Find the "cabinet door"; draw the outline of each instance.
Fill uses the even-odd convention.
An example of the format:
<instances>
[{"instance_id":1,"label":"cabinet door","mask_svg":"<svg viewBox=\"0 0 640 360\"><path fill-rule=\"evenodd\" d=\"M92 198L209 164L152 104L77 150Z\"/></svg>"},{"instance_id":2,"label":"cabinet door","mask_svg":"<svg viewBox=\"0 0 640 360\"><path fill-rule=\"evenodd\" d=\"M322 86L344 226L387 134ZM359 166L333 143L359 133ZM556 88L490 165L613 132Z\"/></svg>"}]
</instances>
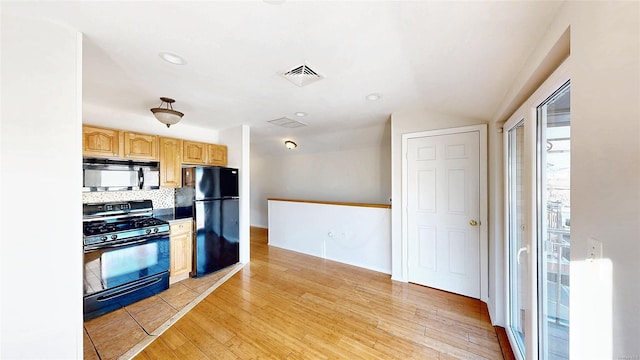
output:
<instances>
[{"instance_id":1,"label":"cabinet door","mask_svg":"<svg viewBox=\"0 0 640 360\"><path fill-rule=\"evenodd\" d=\"M92 157L118 157L121 155L120 142L120 131L111 129L107 129L90 126L83 126L83 156Z\"/></svg>"},{"instance_id":2,"label":"cabinet door","mask_svg":"<svg viewBox=\"0 0 640 360\"><path fill-rule=\"evenodd\" d=\"M192 223L190 220L185 222L176 223L171 225L171 235L170 239L171 245L171 249L170 282L173 283L188 278L192 265L192 233L191 229Z\"/></svg>"},{"instance_id":3,"label":"cabinet door","mask_svg":"<svg viewBox=\"0 0 640 360\"><path fill-rule=\"evenodd\" d=\"M183 162L189 164L206 164L206 144L198 142L183 140L183 152L182 154L183 158Z\"/></svg>"},{"instance_id":4,"label":"cabinet door","mask_svg":"<svg viewBox=\"0 0 640 360\"><path fill-rule=\"evenodd\" d=\"M142 134L131 132L124 132L124 157L128 159L158 160L158 136L154 135Z\"/></svg>"},{"instance_id":5,"label":"cabinet door","mask_svg":"<svg viewBox=\"0 0 640 360\"><path fill-rule=\"evenodd\" d=\"M160 137L159 144L160 149L159 153L160 165L160 186L177 188L181 187L182 181L181 179L182 175L181 167L182 159L182 140L178 139Z\"/></svg>"},{"instance_id":6,"label":"cabinet door","mask_svg":"<svg viewBox=\"0 0 640 360\"><path fill-rule=\"evenodd\" d=\"M207 161L209 165L226 166L227 164L227 147L223 145L208 144L207 149L208 147L208 154Z\"/></svg>"}]
</instances>

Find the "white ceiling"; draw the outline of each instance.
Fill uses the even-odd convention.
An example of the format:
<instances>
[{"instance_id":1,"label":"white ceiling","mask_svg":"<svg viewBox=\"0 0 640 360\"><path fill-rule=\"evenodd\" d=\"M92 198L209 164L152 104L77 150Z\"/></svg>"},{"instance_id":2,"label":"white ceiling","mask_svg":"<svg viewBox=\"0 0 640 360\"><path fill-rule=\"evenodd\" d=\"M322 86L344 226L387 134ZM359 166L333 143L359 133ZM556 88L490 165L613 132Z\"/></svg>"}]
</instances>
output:
<instances>
[{"instance_id":1,"label":"white ceiling","mask_svg":"<svg viewBox=\"0 0 640 360\"><path fill-rule=\"evenodd\" d=\"M252 150L273 154L284 153L283 139L292 138L300 145L297 151L313 151L380 144L391 112L417 104L444 113L487 120L494 116L525 60L545 31L560 3L543 1L483 2L379 2L272 1L186 2L131 1L121 2L2 2L2 10L24 15L45 17L79 30L84 34L83 98L86 108L111 107L135 117L152 117L149 108L159 106L161 96L176 98L174 108L186 114L180 124L219 130L243 124L251 125ZM303 87L297 87L279 75L305 62L325 78ZM266 121L286 116L307 123L307 127L292 129L277 127ZM164 62L158 55L165 50L186 58L187 65L178 66ZM369 93L381 93L382 99L374 102L365 99ZM302 119L293 113L301 111L309 114Z\"/></svg>"}]
</instances>

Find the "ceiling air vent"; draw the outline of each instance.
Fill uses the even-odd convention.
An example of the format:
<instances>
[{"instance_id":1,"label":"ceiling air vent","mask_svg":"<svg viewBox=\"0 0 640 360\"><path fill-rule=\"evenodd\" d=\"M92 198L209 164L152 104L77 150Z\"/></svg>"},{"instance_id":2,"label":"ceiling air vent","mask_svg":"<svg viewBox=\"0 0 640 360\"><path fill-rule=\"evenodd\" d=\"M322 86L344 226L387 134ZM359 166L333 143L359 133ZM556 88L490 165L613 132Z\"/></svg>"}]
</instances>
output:
<instances>
[{"instance_id":1,"label":"ceiling air vent","mask_svg":"<svg viewBox=\"0 0 640 360\"><path fill-rule=\"evenodd\" d=\"M295 120L284 117L282 118L276 119L268 121L271 124L287 128L294 128L306 126L306 124Z\"/></svg>"},{"instance_id":2,"label":"ceiling air vent","mask_svg":"<svg viewBox=\"0 0 640 360\"><path fill-rule=\"evenodd\" d=\"M300 87L307 85L318 80L324 78L306 64L302 64L282 74L283 77L291 82L296 85Z\"/></svg>"}]
</instances>

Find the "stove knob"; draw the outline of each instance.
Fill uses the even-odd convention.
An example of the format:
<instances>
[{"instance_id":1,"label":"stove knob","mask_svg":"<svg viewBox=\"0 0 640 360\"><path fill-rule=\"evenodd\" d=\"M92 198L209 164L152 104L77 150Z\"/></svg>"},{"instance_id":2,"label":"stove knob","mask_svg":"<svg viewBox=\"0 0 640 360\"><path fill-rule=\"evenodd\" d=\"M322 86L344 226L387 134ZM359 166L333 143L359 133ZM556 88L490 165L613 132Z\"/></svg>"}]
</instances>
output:
<instances>
[{"instance_id":1,"label":"stove knob","mask_svg":"<svg viewBox=\"0 0 640 360\"><path fill-rule=\"evenodd\" d=\"M156 233L160 230L156 227L156 228L153 229L153 232Z\"/></svg>"},{"instance_id":2,"label":"stove knob","mask_svg":"<svg viewBox=\"0 0 640 360\"><path fill-rule=\"evenodd\" d=\"M99 239L102 241L105 241L109 238L107 236L103 236Z\"/></svg>"},{"instance_id":3,"label":"stove knob","mask_svg":"<svg viewBox=\"0 0 640 360\"><path fill-rule=\"evenodd\" d=\"M146 234L150 234L152 232L151 229L146 229Z\"/></svg>"},{"instance_id":4,"label":"stove knob","mask_svg":"<svg viewBox=\"0 0 640 360\"><path fill-rule=\"evenodd\" d=\"M118 236L115 234L113 235L111 235L111 239L113 240L117 239Z\"/></svg>"}]
</instances>

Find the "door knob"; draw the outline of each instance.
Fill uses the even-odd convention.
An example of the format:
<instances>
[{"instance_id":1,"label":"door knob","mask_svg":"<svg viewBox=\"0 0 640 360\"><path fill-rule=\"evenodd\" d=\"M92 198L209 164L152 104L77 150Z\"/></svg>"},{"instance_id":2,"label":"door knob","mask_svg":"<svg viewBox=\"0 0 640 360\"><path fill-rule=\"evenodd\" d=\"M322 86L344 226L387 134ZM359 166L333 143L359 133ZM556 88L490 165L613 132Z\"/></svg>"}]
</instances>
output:
<instances>
[{"instance_id":1,"label":"door knob","mask_svg":"<svg viewBox=\"0 0 640 360\"><path fill-rule=\"evenodd\" d=\"M472 226L477 226L478 224L478 222L477 221L472 219L472 220L469 221L469 224Z\"/></svg>"}]
</instances>

